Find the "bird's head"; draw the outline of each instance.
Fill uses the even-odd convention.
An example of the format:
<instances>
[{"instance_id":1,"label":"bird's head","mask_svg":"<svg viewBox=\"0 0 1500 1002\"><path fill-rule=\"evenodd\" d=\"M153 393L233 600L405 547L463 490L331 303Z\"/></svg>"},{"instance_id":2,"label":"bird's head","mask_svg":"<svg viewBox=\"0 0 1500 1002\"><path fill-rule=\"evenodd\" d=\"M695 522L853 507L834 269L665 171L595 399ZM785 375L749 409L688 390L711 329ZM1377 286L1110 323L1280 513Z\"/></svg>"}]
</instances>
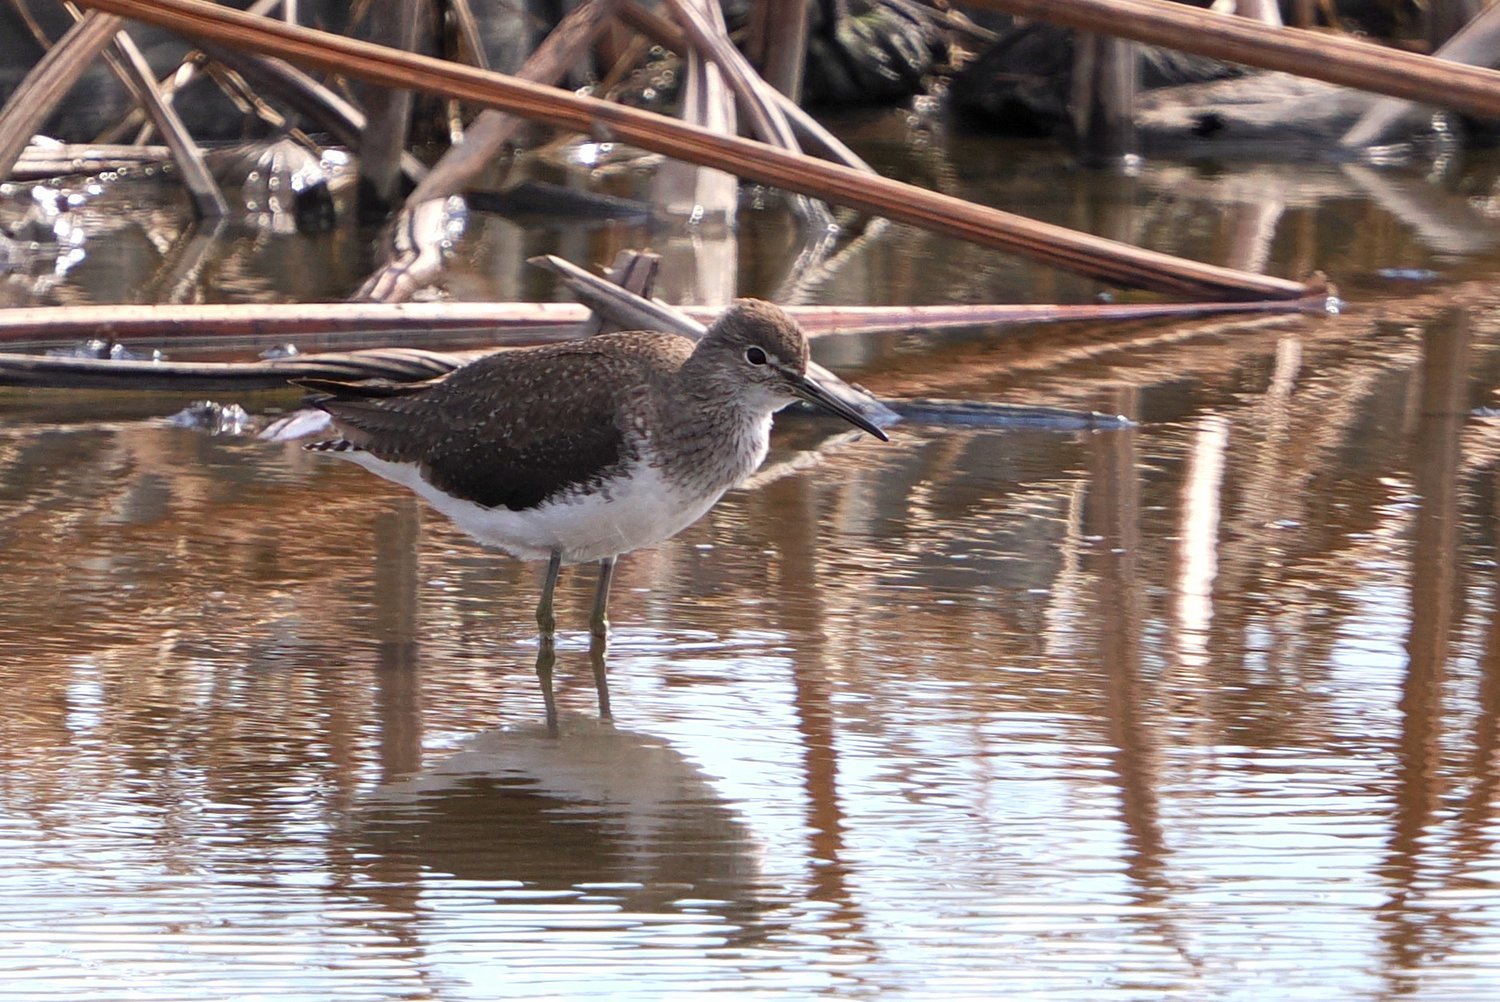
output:
<instances>
[{"instance_id":1,"label":"bird's head","mask_svg":"<svg viewBox=\"0 0 1500 1002\"><path fill-rule=\"evenodd\" d=\"M720 371L732 373L739 393L748 395L771 412L799 399L839 417L884 441L888 437L854 408L831 394L807 375L809 349L806 337L795 321L778 306L763 300L747 298L737 300L709 327L694 354Z\"/></svg>"}]
</instances>

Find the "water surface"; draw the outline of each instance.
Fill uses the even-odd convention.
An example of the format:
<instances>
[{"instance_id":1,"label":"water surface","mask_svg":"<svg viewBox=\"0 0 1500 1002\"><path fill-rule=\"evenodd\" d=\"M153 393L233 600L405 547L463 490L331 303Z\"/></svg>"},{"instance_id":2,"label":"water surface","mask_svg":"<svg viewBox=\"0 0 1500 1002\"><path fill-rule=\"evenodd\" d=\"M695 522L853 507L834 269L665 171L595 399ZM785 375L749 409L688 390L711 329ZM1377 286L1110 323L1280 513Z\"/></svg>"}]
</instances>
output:
<instances>
[{"instance_id":1,"label":"water surface","mask_svg":"<svg viewBox=\"0 0 1500 1002\"><path fill-rule=\"evenodd\" d=\"M1487 247L1456 249L1393 215L1338 168L1176 169L1174 202L1146 181L1069 175L982 144L947 162L944 185L1064 221L1111 216L1134 240L1222 262L1249 254L1282 275L1304 260L1332 271L1355 301L1344 315L1102 329L843 338L819 350L880 394L1069 405L1129 415L1135 428L1093 432L899 426L888 445L788 418L764 475L671 542L622 559L614 591L606 721L585 635L593 571L565 573L549 730L531 619L540 569L479 551L438 516L359 469L281 445L167 427L177 396L0 392L0 669L7 705L0 717L0 996L19 999L643 997L744 991L793 996L1125 999L1477 999L1500 993L1500 659L1495 542L1500 420L1487 414L1500 357ZM804 292L821 302L1077 299L1088 286L892 226ZM775 232L739 246L740 291L772 293ZM62 277L58 299L107 301L98 258ZM503 222L485 222L461 250L522 255ZM237 258L245 284L213 287L221 299L256 296L254 256ZM607 228L587 236L593 260L635 234ZM1380 268L1437 266L1438 284L1415 284ZM1261 209L1260 242L1238 240L1249 206ZM293 405L284 394L246 401L259 413Z\"/></svg>"}]
</instances>

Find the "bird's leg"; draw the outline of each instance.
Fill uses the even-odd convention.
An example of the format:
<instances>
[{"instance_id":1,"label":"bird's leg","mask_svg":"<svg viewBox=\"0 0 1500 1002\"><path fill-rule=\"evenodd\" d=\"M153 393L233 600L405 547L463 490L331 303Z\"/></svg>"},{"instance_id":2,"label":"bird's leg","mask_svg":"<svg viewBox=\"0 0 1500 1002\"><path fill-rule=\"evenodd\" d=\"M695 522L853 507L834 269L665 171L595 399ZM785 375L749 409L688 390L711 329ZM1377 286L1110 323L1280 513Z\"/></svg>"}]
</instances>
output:
<instances>
[{"instance_id":1,"label":"bird's leg","mask_svg":"<svg viewBox=\"0 0 1500 1002\"><path fill-rule=\"evenodd\" d=\"M604 639L608 633L607 605L615 562L615 557L607 557L600 560L598 582L594 604L590 622L591 632L594 637Z\"/></svg>"},{"instance_id":2,"label":"bird's leg","mask_svg":"<svg viewBox=\"0 0 1500 1002\"><path fill-rule=\"evenodd\" d=\"M551 553L541 595L536 611L537 624L544 640L550 641L555 632L556 622L553 610L553 596L560 572L561 564L561 550L555 550Z\"/></svg>"}]
</instances>

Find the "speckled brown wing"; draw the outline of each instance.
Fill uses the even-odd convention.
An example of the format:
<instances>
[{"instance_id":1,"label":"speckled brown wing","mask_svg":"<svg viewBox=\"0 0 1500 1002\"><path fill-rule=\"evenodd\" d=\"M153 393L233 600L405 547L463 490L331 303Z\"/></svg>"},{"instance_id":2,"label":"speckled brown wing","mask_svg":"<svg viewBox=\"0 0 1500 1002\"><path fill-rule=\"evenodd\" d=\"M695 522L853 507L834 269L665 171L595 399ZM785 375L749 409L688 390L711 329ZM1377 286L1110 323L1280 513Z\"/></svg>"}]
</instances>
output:
<instances>
[{"instance_id":1,"label":"speckled brown wing","mask_svg":"<svg viewBox=\"0 0 1500 1002\"><path fill-rule=\"evenodd\" d=\"M411 387L409 391L385 384L365 390L358 384L307 383L329 395L312 402L332 415L348 441L385 461L417 463L425 479L447 494L489 508L527 509L571 490L598 484L635 458L620 419L621 404L639 387L675 369L691 350L691 341L669 335L628 334L485 356L439 379Z\"/></svg>"}]
</instances>

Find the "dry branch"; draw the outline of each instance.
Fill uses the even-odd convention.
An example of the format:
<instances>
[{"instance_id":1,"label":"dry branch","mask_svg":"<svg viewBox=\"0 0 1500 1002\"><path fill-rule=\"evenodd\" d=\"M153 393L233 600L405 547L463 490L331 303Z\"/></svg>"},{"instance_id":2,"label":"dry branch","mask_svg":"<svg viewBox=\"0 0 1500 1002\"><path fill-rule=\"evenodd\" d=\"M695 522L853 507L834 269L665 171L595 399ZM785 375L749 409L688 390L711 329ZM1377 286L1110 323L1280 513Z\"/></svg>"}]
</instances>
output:
<instances>
[{"instance_id":1,"label":"dry branch","mask_svg":"<svg viewBox=\"0 0 1500 1002\"><path fill-rule=\"evenodd\" d=\"M88 338L165 341L181 339L218 340L229 338L284 340L290 337L382 334L441 339L442 333L483 331L493 343L531 343L573 336L590 315L586 307L572 303L454 303L358 304L353 303L124 305L29 307L0 310L0 343L26 341L72 342ZM1230 313L1294 312L1321 308L1322 296L1303 301L1065 305L961 305L893 307L858 306L785 306L811 336L983 325L1115 321ZM713 307L681 307L677 308L705 325L721 311Z\"/></svg>"},{"instance_id":2,"label":"dry branch","mask_svg":"<svg viewBox=\"0 0 1500 1002\"><path fill-rule=\"evenodd\" d=\"M106 15L96 10L89 12L72 26L45 54L12 94L0 114L0 178L8 177L17 160L35 132L93 62L111 42L122 23L119 17Z\"/></svg>"},{"instance_id":3,"label":"dry branch","mask_svg":"<svg viewBox=\"0 0 1500 1002\"><path fill-rule=\"evenodd\" d=\"M1491 66L1500 55L1500 6L1494 6L1480 13L1454 35L1434 53L1434 58L1457 63ZM1386 131L1400 119L1415 110L1409 102L1387 97L1377 102L1364 113L1361 118L1340 140L1340 145L1347 147L1363 147L1377 142Z\"/></svg>"},{"instance_id":4,"label":"dry branch","mask_svg":"<svg viewBox=\"0 0 1500 1002\"><path fill-rule=\"evenodd\" d=\"M820 152L823 157L864 172L874 173L873 169L797 104L795 100L773 87L769 94L790 122L803 146ZM685 53L689 44L685 33L677 24L642 6L635 0L624 0L620 7L619 15L621 20L655 43L679 54Z\"/></svg>"},{"instance_id":5,"label":"dry branch","mask_svg":"<svg viewBox=\"0 0 1500 1002\"><path fill-rule=\"evenodd\" d=\"M174 108L158 92L154 74L144 55L128 33L122 29L115 35L114 46L118 54L117 73L160 133L200 216L209 219L217 219L229 215L228 203L206 164L202 153Z\"/></svg>"},{"instance_id":6,"label":"dry branch","mask_svg":"<svg viewBox=\"0 0 1500 1002\"><path fill-rule=\"evenodd\" d=\"M971 0L976 5L1077 29L1135 40L1462 111L1484 118L1500 118L1500 73L1365 42L1350 37L1270 25L1159 0Z\"/></svg>"},{"instance_id":7,"label":"dry branch","mask_svg":"<svg viewBox=\"0 0 1500 1002\"><path fill-rule=\"evenodd\" d=\"M925 227L1103 280L1176 294L1224 298L1299 298L1313 291L1301 283L1204 264L1079 233L735 137L714 134L664 117L435 59L403 53L346 38L251 17L197 0L82 0L87 6L150 22L190 36L205 37L388 86L416 88L511 112L562 128L603 135L673 157L738 174L750 180L822 198Z\"/></svg>"},{"instance_id":8,"label":"dry branch","mask_svg":"<svg viewBox=\"0 0 1500 1002\"><path fill-rule=\"evenodd\" d=\"M492 109L482 112L466 132L463 144L450 149L411 194L389 228L383 247L384 262L370 275L351 299L368 302L402 302L430 281L442 265L441 243L446 215L443 200L462 191L491 164L519 127L520 119L503 111ZM581 59L614 12L619 0L589 0L565 17L521 67L518 78L547 84L559 79Z\"/></svg>"}]
</instances>

